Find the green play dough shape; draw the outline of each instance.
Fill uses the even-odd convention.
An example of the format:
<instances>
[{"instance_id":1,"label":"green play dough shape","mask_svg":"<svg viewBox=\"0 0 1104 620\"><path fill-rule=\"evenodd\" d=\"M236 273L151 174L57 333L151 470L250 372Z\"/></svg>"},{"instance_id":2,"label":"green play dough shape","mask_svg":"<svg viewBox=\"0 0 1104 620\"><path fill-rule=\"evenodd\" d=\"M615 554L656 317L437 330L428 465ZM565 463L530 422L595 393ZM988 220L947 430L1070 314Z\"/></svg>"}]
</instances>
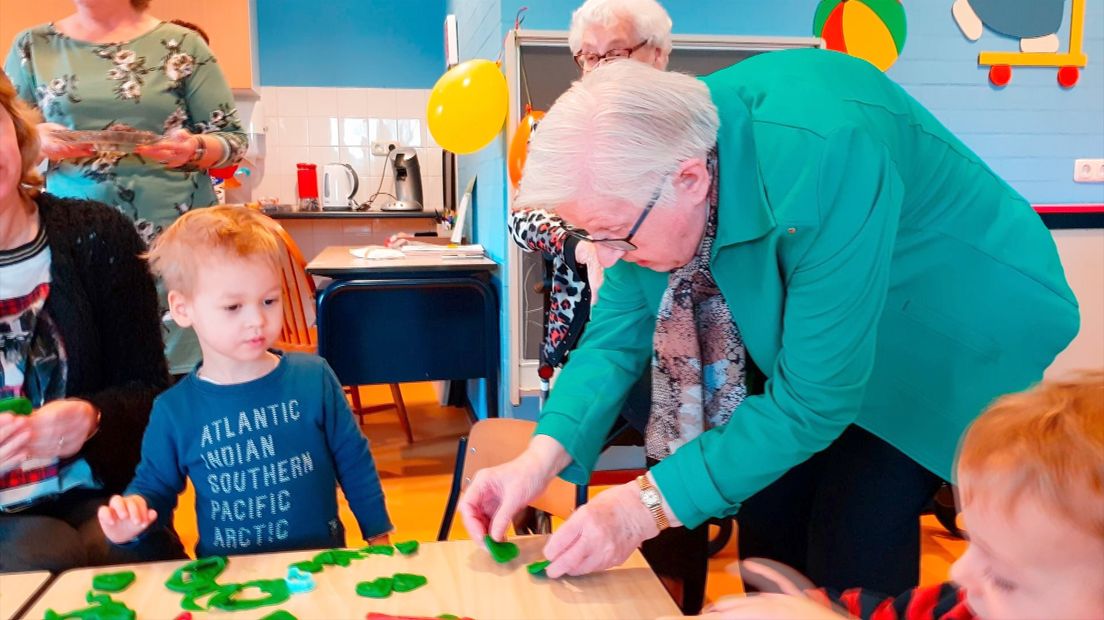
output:
<instances>
[{"instance_id":1,"label":"green play dough shape","mask_svg":"<svg viewBox=\"0 0 1104 620\"><path fill-rule=\"evenodd\" d=\"M526 567L528 572L532 575L539 577L547 577L546 570L547 566L551 563L549 560L544 560L531 563Z\"/></svg>"},{"instance_id":2,"label":"green play dough shape","mask_svg":"<svg viewBox=\"0 0 1104 620\"><path fill-rule=\"evenodd\" d=\"M381 577L371 581L360 582L356 586L356 592L359 596L371 598L386 598L390 596L394 587L394 579L390 577Z\"/></svg>"},{"instance_id":3,"label":"green play dough shape","mask_svg":"<svg viewBox=\"0 0 1104 620\"><path fill-rule=\"evenodd\" d=\"M108 594L99 594L89 591L86 595L86 601L90 603L88 607L60 614L48 608L44 615L45 620L135 620L136 612L128 607L124 603L113 600Z\"/></svg>"},{"instance_id":4,"label":"green play dough shape","mask_svg":"<svg viewBox=\"0 0 1104 620\"><path fill-rule=\"evenodd\" d=\"M323 569L323 565L316 561L311 560L292 563L289 567L294 567L304 572L313 573L320 573Z\"/></svg>"},{"instance_id":5,"label":"green play dough shape","mask_svg":"<svg viewBox=\"0 0 1104 620\"><path fill-rule=\"evenodd\" d=\"M195 602L195 599L201 597L209 595L213 593L216 589L213 589L201 592L191 592L184 595L180 603L181 608L186 611L205 611L204 607Z\"/></svg>"},{"instance_id":6,"label":"green play dough shape","mask_svg":"<svg viewBox=\"0 0 1104 620\"><path fill-rule=\"evenodd\" d=\"M396 573L393 577L393 588L395 592L409 592L419 588L427 584L428 580L425 576L416 574L400 573Z\"/></svg>"},{"instance_id":7,"label":"green play dough shape","mask_svg":"<svg viewBox=\"0 0 1104 620\"><path fill-rule=\"evenodd\" d=\"M345 567L349 566L352 560L357 559L361 559L361 554L357 551L353 551L342 549L331 549L319 553L313 559L314 562L323 565L333 565Z\"/></svg>"},{"instance_id":8,"label":"green play dough shape","mask_svg":"<svg viewBox=\"0 0 1104 620\"><path fill-rule=\"evenodd\" d=\"M93 577L92 584L94 589L114 593L123 591L133 583L136 577L134 571L121 571L121 572L101 574Z\"/></svg>"},{"instance_id":9,"label":"green play dough shape","mask_svg":"<svg viewBox=\"0 0 1104 620\"><path fill-rule=\"evenodd\" d=\"M31 415L33 408L31 401L24 397L9 397L0 399L0 413L11 413L15 415Z\"/></svg>"},{"instance_id":10,"label":"green play dough shape","mask_svg":"<svg viewBox=\"0 0 1104 620\"><path fill-rule=\"evenodd\" d=\"M444 620L460 620L460 617L452 614L440 614L436 618Z\"/></svg>"},{"instance_id":11,"label":"green play dough shape","mask_svg":"<svg viewBox=\"0 0 1104 620\"><path fill-rule=\"evenodd\" d=\"M360 549L360 553L367 555L380 555L393 556L395 551L393 547L389 545L372 545Z\"/></svg>"},{"instance_id":12,"label":"green play dough shape","mask_svg":"<svg viewBox=\"0 0 1104 620\"><path fill-rule=\"evenodd\" d=\"M231 611L248 610L271 605L277 605L287 601L290 597L290 591L285 580L281 579L252 580L239 584L230 584L220 587L208 602L208 607ZM260 590L265 596L261 598L237 598L240 593L253 588Z\"/></svg>"},{"instance_id":13,"label":"green play dough shape","mask_svg":"<svg viewBox=\"0 0 1104 620\"><path fill-rule=\"evenodd\" d=\"M403 555L411 555L417 552L419 548L419 542L415 540L400 542L395 543L394 547Z\"/></svg>"},{"instance_id":14,"label":"green play dough shape","mask_svg":"<svg viewBox=\"0 0 1104 620\"><path fill-rule=\"evenodd\" d=\"M516 544L509 542L495 542L489 535L485 535L484 540L485 544L495 561L499 563L506 563L516 558L519 554L519 550Z\"/></svg>"},{"instance_id":15,"label":"green play dough shape","mask_svg":"<svg viewBox=\"0 0 1104 620\"><path fill-rule=\"evenodd\" d=\"M296 616L284 610L278 610L261 618L261 620L298 620Z\"/></svg>"},{"instance_id":16,"label":"green play dough shape","mask_svg":"<svg viewBox=\"0 0 1104 620\"><path fill-rule=\"evenodd\" d=\"M214 580L226 569L228 561L225 556L212 556L192 561L178 568L165 583L166 587L175 592L186 594L195 594L212 591L218 587Z\"/></svg>"}]
</instances>

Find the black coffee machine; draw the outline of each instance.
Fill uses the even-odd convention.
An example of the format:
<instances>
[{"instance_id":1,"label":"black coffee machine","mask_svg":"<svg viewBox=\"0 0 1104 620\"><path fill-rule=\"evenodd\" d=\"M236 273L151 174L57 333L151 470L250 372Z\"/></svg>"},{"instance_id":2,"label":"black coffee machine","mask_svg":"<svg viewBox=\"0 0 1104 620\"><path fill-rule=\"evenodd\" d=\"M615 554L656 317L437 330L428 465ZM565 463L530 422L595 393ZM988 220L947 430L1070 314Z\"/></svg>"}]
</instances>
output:
<instances>
[{"instance_id":1,"label":"black coffee machine","mask_svg":"<svg viewBox=\"0 0 1104 620\"><path fill-rule=\"evenodd\" d=\"M394 177L395 200L380 208L384 211L423 211L423 195L419 163L415 148L401 148L395 150L392 155L392 161Z\"/></svg>"}]
</instances>

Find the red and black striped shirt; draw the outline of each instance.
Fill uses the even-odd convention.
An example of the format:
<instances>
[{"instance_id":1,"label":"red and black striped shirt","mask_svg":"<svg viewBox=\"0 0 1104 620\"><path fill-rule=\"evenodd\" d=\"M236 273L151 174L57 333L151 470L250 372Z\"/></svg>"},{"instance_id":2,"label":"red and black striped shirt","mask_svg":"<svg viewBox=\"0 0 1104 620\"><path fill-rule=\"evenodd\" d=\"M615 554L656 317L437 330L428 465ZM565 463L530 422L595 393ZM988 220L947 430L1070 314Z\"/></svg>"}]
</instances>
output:
<instances>
[{"instance_id":1,"label":"red and black striped shirt","mask_svg":"<svg viewBox=\"0 0 1104 620\"><path fill-rule=\"evenodd\" d=\"M896 597L889 597L857 588L848 590L840 594L823 590L816 592L828 600L853 616L865 620L975 620L975 616L966 604L965 591L949 581L938 585L914 588Z\"/></svg>"}]
</instances>

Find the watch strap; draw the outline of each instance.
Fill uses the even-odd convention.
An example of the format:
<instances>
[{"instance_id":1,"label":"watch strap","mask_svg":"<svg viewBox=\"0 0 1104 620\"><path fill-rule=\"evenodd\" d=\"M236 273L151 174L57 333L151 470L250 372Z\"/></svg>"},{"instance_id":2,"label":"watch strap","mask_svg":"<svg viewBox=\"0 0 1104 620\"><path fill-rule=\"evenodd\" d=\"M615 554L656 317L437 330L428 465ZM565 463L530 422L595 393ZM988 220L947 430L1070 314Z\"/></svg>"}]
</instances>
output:
<instances>
[{"instance_id":1,"label":"watch strap","mask_svg":"<svg viewBox=\"0 0 1104 620\"><path fill-rule=\"evenodd\" d=\"M640 493L641 501L651 513L657 528L661 531L670 527L669 521L663 510L661 496L658 489L645 474L637 477L637 483L640 489Z\"/></svg>"}]
</instances>

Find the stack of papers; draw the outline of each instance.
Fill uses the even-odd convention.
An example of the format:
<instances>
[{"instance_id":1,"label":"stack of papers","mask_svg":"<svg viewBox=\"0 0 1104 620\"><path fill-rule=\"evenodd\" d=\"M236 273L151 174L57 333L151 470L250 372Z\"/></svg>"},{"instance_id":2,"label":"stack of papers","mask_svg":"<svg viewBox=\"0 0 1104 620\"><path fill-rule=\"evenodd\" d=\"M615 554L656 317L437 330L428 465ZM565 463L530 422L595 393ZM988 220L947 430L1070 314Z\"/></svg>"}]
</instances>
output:
<instances>
[{"instance_id":1,"label":"stack of papers","mask_svg":"<svg viewBox=\"0 0 1104 620\"><path fill-rule=\"evenodd\" d=\"M484 248L481 244L455 245L444 245L414 242L409 242L401 246L400 250L407 256L429 256L433 255L446 256L481 257L485 255Z\"/></svg>"}]
</instances>

